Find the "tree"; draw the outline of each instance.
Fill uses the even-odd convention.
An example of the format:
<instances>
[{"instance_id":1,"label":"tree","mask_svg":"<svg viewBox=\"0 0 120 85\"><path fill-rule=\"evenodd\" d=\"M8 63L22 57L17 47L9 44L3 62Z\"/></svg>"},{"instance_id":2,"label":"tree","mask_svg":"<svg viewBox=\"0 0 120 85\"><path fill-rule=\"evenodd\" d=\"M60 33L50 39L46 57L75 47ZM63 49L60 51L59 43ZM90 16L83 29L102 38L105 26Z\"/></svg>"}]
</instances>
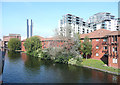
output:
<instances>
[{"instance_id":1,"label":"tree","mask_svg":"<svg viewBox=\"0 0 120 85\"><path fill-rule=\"evenodd\" d=\"M29 54L33 56L38 56L39 52L41 52L41 49L42 47L40 39L36 36L29 38L25 41L24 45L27 52Z\"/></svg>"},{"instance_id":2,"label":"tree","mask_svg":"<svg viewBox=\"0 0 120 85\"><path fill-rule=\"evenodd\" d=\"M17 38L11 38L8 43L8 49L12 51L19 50L21 49L21 41Z\"/></svg>"},{"instance_id":3,"label":"tree","mask_svg":"<svg viewBox=\"0 0 120 85\"><path fill-rule=\"evenodd\" d=\"M55 30L55 37L54 35L55 40L59 40L65 43L61 45L63 46L61 47L57 47L57 42L56 44L54 40L54 43L48 44L48 48L43 50L45 51L43 52L47 52L45 53L44 53L46 58L49 57L50 55L51 59L53 59L56 61L54 62L67 63L70 58L75 57L79 57L81 48L81 43L79 34L76 33L76 34L73 32L74 33L72 37L71 34L71 32L69 32L73 30L71 28L68 24L65 28L62 29L66 29L66 35L62 36L64 35L61 35L61 30L60 32L57 30ZM48 56L46 57L46 53Z\"/></svg>"},{"instance_id":4,"label":"tree","mask_svg":"<svg viewBox=\"0 0 120 85\"><path fill-rule=\"evenodd\" d=\"M71 47L70 52L74 54L74 56L79 56L81 53L81 43L80 39L81 41L80 36L77 32L76 35L75 33L72 40L73 44L72 46L71 44Z\"/></svg>"},{"instance_id":5,"label":"tree","mask_svg":"<svg viewBox=\"0 0 120 85\"><path fill-rule=\"evenodd\" d=\"M82 49L81 49L83 53L84 54L85 54L87 60L87 56L90 55L91 55L92 47L91 41L90 43L88 36L87 38L87 35L84 39L84 42L82 44Z\"/></svg>"}]
</instances>

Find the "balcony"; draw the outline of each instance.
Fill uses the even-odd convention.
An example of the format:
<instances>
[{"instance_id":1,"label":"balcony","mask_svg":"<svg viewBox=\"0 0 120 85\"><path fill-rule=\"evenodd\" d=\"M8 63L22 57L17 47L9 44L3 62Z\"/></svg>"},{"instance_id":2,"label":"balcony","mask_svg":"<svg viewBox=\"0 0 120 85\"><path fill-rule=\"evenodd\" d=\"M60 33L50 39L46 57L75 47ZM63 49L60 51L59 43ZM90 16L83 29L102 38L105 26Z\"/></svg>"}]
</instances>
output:
<instances>
[{"instance_id":1,"label":"balcony","mask_svg":"<svg viewBox=\"0 0 120 85\"><path fill-rule=\"evenodd\" d=\"M76 21L79 21L79 19L76 19Z\"/></svg>"},{"instance_id":2,"label":"balcony","mask_svg":"<svg viewBox=\"0 0 120 85\"><path fill-rule=\"evenodd\" d=\"M68 17L68 19L71 19L71 17Z\"/></svg>"},{"instance_id":3,"label":"balcony","mask_svg":"<svg viewBox=\"0 0 120 85\"><path fill-rule=\"evenodd\" d=\"M76 22L76 24L79 24L79 22Z\"/></svg>"}]
</instances>

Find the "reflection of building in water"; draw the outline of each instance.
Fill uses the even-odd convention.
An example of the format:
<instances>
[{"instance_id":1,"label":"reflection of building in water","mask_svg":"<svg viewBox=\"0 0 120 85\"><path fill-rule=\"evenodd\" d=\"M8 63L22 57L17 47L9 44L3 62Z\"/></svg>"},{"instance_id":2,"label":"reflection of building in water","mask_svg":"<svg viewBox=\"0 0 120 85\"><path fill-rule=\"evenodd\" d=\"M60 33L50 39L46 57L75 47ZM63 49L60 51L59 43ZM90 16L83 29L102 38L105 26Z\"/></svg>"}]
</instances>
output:
<instances>
[{"instance_id":1,"label":"reflection of building in water","mask_svg":"<svg viewBox=\"0 0 120 85\"><path fill-rule=\"evenodd\" d=\"M25 62L27 59L27 54L25 53L21 53L22 60Z\"/></svg>"},{"instance_id":2,"label":"reflection of building in water","mask_svg":"<svg viewBox=\"0 0 120 85\"><path fill-rule=\"evenodd\" d=\"M105 74L102 72L94 70L91 70L92 74L92 78L96 80L96 79L99 80L101 80L99 81L98 82L96 81L95 83L101 83L99 82L102 81L104 81Z\"/></svg>"},{"instance_id":3,"label":"reflection of building in water","mask_svg":"<svg viewBox=\"0 0 120 85\"><path fill-rule=\"evenodd\" d=\"M120 76L118 76L110 74L103 72L94 70L90 71L92 72L92 78L95 79L102 81L106 80L103 78L106 78L107 79L109 83L118 83L119 82L120 84ZM106 83L108 82L106 81L105 81ZM96 81L96 83L97 83L97 82Z\"/></svg>"}]
</instances>

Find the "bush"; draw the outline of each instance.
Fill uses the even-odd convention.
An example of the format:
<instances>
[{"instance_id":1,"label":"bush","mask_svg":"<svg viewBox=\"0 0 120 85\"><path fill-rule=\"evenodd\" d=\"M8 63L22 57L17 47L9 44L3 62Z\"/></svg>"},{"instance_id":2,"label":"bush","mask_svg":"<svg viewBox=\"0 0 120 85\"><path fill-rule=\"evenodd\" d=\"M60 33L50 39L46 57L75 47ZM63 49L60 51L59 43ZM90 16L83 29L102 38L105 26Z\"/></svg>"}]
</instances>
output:
<instances>
[{"instance_id":1,"label":"bush","mask_svg":"<svg viewBox=\"0 0 120 85\"><path fill-rule=\"evenodd\" d=\"M12 51L19 50L21 49L21 41L17 38L11 38L8 43L8 49Z\"/></svg>"},{"instance_id":2,"label":"bush","mask_svg":"<svg viewBox=\"0 0 120 85\"><path fill-rule=\"evenodd\" d=\"M60 55L55 58L55 62L61 63L68 64L69 59L73 57L70 56Z\"/></svg>"},{"instance_id":3,"label":"bush","mask_svg":"<svg viewBox=\"0 0 120 85\"><path fill-rule=\"evenodd\" d=\"M50 60L51 59L50 55L47 50L49 49L47 49L43 51L41 52L43 53L39 54L41 58L41 59Z\"/></svg>"},{"instance_id":4,"label":"bush","mask_svg":"<svg viewBox=\"0 0 120 85\"><path fill-rule=\"evenodd\" d=\"M81 63L82 62L82 58L80 57L75 57L70 59L69 58L68 64L75 65L77 65Z\"/></svg>"},{"instance_id":5,"label":"bush","mask_svg":"<svg viewBox=\"0 0 120 85\"><path fill-rule=\"evenodd\" d=\"M34 36L34 37L29 38L25 41L24 45L26 50L29 55L38 57L40 52L41 52L41 49L42 47L40 39L38 37Z\"/></svg>"},{"instance_id":6,"label":"bush","mask_svg":"<svg viewBox=\"0 0 120 85\"><path fill-rule=\"evenodd\" d=\"M75 65L76 65L77 60L73 58L71 58L70 60L69 58L68 64Z\"/></svg>"}]
</instances>

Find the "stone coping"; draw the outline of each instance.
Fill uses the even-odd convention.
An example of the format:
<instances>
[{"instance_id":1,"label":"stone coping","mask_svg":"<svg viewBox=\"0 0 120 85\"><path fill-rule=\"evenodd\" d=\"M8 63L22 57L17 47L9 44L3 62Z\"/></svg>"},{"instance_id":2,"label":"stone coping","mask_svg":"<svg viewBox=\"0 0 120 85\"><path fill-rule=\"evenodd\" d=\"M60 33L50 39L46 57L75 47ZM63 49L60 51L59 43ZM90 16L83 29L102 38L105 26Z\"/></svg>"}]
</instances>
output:
<instances>
[{"instance_id":1,"label":"stone coping","mask_svg":"<svg viewBox=\"0 0 120 85\"><path fill-rule=\"evenodd\" d=\"M93 69L105 72L117 75L120 75L120 73L108 71L109 70L105 70L93 67L82 65L82 67L90 68Z\"/></svg>"}]
</instances>

